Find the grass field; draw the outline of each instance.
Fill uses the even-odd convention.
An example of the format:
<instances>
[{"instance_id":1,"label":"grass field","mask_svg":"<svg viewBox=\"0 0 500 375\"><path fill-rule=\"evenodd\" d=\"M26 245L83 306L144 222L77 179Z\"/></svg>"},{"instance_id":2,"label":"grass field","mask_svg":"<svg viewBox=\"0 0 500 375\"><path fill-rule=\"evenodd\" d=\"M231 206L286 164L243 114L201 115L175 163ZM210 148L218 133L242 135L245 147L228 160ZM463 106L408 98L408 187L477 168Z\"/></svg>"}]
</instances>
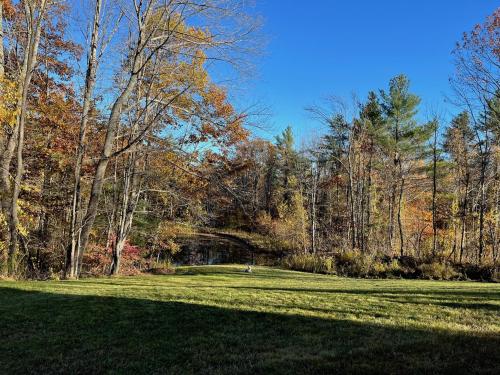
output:
<instances>
[{"instance_id":1,"label":"grass field","mask_svg":"<svg viewBox=\"0 0 500 375\"><path fill-rule=\"evenodd\" d=\"M253 274L242 273L243 266L185 267L175 275L92 279L58 282L0 282L0 374L19 373L89 373L254 374L409 373L500 374L500 284L398 280L356 280L256 267Z\"/></svg>"}]
</instances>

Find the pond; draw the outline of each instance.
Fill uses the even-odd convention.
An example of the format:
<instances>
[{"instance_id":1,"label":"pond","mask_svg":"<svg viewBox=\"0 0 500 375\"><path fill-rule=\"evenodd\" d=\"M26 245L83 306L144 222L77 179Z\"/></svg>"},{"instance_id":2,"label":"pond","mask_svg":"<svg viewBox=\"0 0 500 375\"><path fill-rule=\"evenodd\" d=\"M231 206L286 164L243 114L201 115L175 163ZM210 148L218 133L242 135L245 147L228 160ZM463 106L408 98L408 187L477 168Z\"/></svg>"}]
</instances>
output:
<instances>
[{"instance_id":1,"label":"pond","mask_svg":"<svg viewBox=\"0 0 500 375\"><path fill-rule=\"evenodd\" d=\"M228 235L210 234L197 234L192 236L176 239L181 247L181 251L174 255L172 260L175 265L204 265L227 264L264 264L270 261L269 256L257 252L250 246L243 241Z\"/></svg>"}]
</instances>

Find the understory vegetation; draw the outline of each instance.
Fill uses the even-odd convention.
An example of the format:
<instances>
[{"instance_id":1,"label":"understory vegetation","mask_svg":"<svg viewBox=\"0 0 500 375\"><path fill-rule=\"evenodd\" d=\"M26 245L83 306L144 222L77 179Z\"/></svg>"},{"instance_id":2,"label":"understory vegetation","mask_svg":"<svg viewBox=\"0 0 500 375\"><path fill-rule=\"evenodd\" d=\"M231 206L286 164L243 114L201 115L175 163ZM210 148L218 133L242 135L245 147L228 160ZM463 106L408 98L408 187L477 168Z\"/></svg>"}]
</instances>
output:
<instances>
[{"instance_id":1,"label":"understory vegetation","mask_svg":"<svg viewBox=\"0 0 500 375\"><path fill-rule=\"evenodd\" d=\"M0 373L25 373L64 374L70 373L257 374L379 373L388 374L456 373L497 375L500 370L500 284L414 280L358 280L256 267L253 273L245 273L243 266L180 267L175 275L86 279L57 282L0 282L0 333Z\"/></svg>"},{"instance_id":2,"label":"understory vegetation","mask_svg":"<svg viewBox=\"0 0 500 375\"><path fill-rule=\"evenodd\" d=\"M285 257L280 264L283 268L299 271L324 274L329 274L350 277L385 278L398 278L442 280L472 280L500 282L500 267L496 265L456 264L431 259L426 262L410 257L404 257L398 258L365 256L352 252L338 253L333 256L308 254L296 254Z\"/></svg>"}]
</instances>

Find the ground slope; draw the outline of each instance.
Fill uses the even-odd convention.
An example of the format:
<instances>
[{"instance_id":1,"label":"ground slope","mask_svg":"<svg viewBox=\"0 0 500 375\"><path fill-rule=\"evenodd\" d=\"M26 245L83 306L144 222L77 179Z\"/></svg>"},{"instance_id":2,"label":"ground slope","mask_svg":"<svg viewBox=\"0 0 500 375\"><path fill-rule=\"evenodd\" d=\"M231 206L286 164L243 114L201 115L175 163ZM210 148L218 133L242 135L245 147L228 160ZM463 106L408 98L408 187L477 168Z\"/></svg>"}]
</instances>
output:
<instances>
[{"instance_id":1,"label":"ground slope","mask_svg":"<svg viewBox=\"0 0 500 375\"><path fill-rule=\"evenodd\" d=\"M91 279L59 282L0 282L0 373L143 373L202 374L377 373L500 373L500 284L398 280L356 280L261 268L256 268L252 274L243 273L243 266L185 267L178 275Z\"/></svg>"}]
</instances>

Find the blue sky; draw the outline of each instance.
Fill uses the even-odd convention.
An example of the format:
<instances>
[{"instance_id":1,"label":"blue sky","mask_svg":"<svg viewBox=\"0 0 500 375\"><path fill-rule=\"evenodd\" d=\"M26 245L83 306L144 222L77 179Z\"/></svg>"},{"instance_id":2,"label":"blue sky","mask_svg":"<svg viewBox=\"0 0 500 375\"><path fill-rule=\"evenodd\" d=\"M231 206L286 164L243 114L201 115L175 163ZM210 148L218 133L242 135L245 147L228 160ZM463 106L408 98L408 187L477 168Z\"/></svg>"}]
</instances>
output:
<instances>
[{"instance_id":1,"label":"blue sky","mask_svg":"<svg viewBox=\"0 0 500 375\"><path fill-rule=\"evenodd\" d=\"M289 125L293 127L298 143L316 133L319 127L304 110L307 105L320 104L327 96L336 95L349 99L353 92L363 99L368 91L386 87L390 78L400 73L408 75L412 83L413 91L422 97L421 116L430 109L436 109L449 115L457 110L443 100L449 90L448 79L453 72L452 49L463 33L484 20L500 3L492 0L390 0L364 1L316 0L308 2L272 0L256 0L257 12L264 17L264 34L268 41L263 57L259 59L256 76L245 92L244 101L258 101L271 109L272 117L267 121L273 135ZM261 133L265 138L272 134Z\"/></svg>"}]
</instances>

